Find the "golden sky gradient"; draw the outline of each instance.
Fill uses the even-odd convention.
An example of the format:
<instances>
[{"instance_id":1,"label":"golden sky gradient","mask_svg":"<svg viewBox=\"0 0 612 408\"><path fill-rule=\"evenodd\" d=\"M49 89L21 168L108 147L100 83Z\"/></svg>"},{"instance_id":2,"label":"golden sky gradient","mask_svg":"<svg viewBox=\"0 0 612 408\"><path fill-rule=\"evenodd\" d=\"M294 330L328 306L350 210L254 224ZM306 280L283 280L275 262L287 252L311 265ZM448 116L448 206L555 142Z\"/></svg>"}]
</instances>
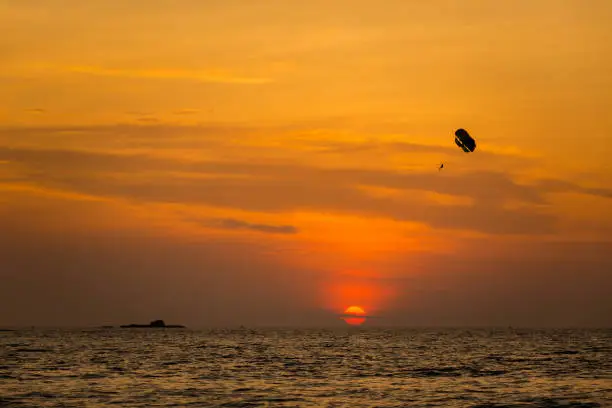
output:
<instances>
[{"instance_id":1,"label":"golden sky gradient","mask_svg":"<svg viewBox=\"0 0 612 408\"><path fill-rule=\"evenodd\" d=\"M237 324L325 324L350 305L358 305L387 324L611 325L612 243L612 34L612 1L499 1L317 0L219 1L12 0L0 2L0 278L0 324L89 324L160 318L196 325ZM479 143L476 152L466 155L453 143L453 131L464 126Z\"/></svg>"}]
</instances>

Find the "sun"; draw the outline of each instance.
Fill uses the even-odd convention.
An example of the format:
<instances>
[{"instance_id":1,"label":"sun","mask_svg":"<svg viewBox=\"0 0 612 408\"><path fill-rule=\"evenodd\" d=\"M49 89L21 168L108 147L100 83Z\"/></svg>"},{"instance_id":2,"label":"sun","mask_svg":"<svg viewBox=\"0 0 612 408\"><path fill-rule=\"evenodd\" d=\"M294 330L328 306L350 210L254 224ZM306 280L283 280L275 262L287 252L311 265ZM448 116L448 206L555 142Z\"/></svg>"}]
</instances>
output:
<instances>
[{"instance_id":1,"label":"sun","mask_svg":"<svg viewBox=\"0 0 612 408\"><path fill-rule=\"evenodd\" d=\"M344 312L344 316L356 316L354 317L345 317L344 320L347 324L354 326L358 326L364 323L366 319L365 317L357 317L360 316L365 316L366 314L365 310L359 306L351 306L346 308Z\"/></svg>"}]
</instances>

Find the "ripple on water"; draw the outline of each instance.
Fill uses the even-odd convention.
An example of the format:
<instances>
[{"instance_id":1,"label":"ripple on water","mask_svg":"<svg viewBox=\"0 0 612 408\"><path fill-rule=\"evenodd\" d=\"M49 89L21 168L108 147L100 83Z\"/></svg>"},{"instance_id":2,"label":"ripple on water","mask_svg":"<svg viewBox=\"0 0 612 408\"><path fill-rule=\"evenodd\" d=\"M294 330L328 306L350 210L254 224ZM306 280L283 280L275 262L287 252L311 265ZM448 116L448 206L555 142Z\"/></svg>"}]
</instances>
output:
<instances>
[{"instance_id":1,"label":"ripple on water","mask_svg":"<svg viewBox=\"0 0 612 408\"><path fill-rule=\"evenodd\" d=\"M530 407L604 407L612 398L609 382L612 371L612 331L522 331L518 333L495 330L365 330L289 330L148 332L93 330L21 331L0 338L2 364L0 368L0 406L119 406L123 407L174 406L349 406Z\"/></svg>"}]
</instances>

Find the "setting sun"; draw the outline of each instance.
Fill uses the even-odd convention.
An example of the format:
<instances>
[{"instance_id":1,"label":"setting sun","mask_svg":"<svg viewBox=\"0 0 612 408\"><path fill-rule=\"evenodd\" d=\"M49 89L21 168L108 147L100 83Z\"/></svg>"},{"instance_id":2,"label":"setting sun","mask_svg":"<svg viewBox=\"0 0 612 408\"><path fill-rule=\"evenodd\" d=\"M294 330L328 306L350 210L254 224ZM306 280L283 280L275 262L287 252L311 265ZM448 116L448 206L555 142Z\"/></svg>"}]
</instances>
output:
<instances>
[{"instance_id":1,"label":"setting sun","mask_svg":"<svg viewBox=\"0 0 612 408\"><path fill-rule=\"evenodd\" d=\"M364 323L366 319L365 317L356 317L359 316L365 316L366 312L362 307L358 306L351 306L346 308L344 312L345 317L344 320L347 324L352 325L356 325L356 326L360 325ZM355 317L347 317L349 316L357 316Z\"/></svg>"}]
</instances>

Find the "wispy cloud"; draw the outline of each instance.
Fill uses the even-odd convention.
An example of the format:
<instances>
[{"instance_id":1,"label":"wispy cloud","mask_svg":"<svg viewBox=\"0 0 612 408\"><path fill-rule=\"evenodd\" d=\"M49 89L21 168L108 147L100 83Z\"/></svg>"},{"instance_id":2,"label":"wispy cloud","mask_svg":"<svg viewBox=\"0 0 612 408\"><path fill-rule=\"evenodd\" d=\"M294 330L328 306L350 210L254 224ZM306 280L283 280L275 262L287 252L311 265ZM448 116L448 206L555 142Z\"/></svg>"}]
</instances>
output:
<instances>
[{"instance_id":1,"label":"wispy cloud","mask_svg":"<svg viewBox=\"0 0 612 408\"><path fill-rule=\"evenodd\" d=\"M131 111L130 111L124 113L127 115L134 116L151 116L155 114L152 112Z\"/></svg>"},{"instance_id":2,"label":"wispy cloud","mask_svg":"<svg viewBox=\"0 0 612 408\"><path fill-rule=\"evenodd\" d=\"M150 117L141 117L136 119L136 121L143 123L157 123L161 121L157 118L148 116Z\"/></svg>"},{"instance_id":3,"label":"wispy cloud","mask_svg":"<svg viewBox=\"0 0 612 408\"><path fill-rule=\"evenodd\" d=\"M569 192L607 199L612 195L612 188L604 184L588 187L560 179L530 178L531 182L519 182L499 164L506 161L508 170L523 166L528 158L509 153L482 152L469 158L469 164L458 171L439 172L432 166L399 171L385 157L391 158L399 152L403 163L409 163L411 154L417 159L424 154L445 155L447 151L457 154L455 148L399 140L389 137L381 140L329 139L325 136L309 138L296 133L295 129L252 125L237 126L178 126L141 123L137 125L11 128L0 128L0 159L10 162L11 177L16 176L20 183L44 188L48 191L76 192L95 197L155 203L179 203L259 213L299 212L304 211L373 217L424 224L435 228L468 230L494 234L546 234L559 231L562 216L553 205L556 198L549 193ZM62 149L37 149L32 146L47 144L51 137ZM249 229L249 225L229 222L223 228ZM332 150L341 155L342 161L333 160ZM237 139L241 140L240 148L230 143ZM256 139L264 145L249 146ZM284 144L274 142L282 138Z\"/></svg>"},{"instance_id":4,"label":"wispy cloud","mask_svg":"<svg viewBox=\"0 0 612 408\"><path fill-rule=\"evenodd\" d=\"M173 112L174 115L191 115L196 114L200 111L197 109L181 109Z\"/></svg>"},{"instance_id":5,"label":"wispy cloud","mask_svg":"<svg viewBox=\"0 0 612 408\"><path fill-rule=\"evenodd\" d=\"M546 193L558 191L558 187L550 183L525 185L518 183L506 174L484 171L440 177L437 172L399 172L388 170L339 169L322 169L305 165L275 164L240 162L189 161L136 154L127 155L59 150L9 149L3 147L0 151L0 160L7 160L19 165L20 174L36 185L60 191L74 191L93 196L122 198L144 202L177 202L256 212L288 212L305 210L383 217L401 221L419 222L438 228L471 230L495 234L541 234L554 232L557 217L547 211ZM270 232L290 231L286 226L276 227L231 220L216 223L220 227L238 229L252 229ZM443 205L427 198L425 191L471 199L472 205ZM565 190L609 198L610 190L586 190L572 183L561 182ZM402 194L398 196L377 197L366 193L360 186L379 187L393 189ZM507 202L519 202L525 204L519 208L505 208ZM192 177L195 173L207 177Z\"/></svg>"},{"instance_id":6,"label":"wispy cloud","mask_svg":"<svg viewBox=\"0 0 612 408\"><path fill-rule=\"evenodd\" d=\"M201 82L217 83L236 84L248 84L253 85L266 84L272 82L272 79L268 78L244 76L237 75L225 70L194 70L172 69L153 69L106 68L95 66L74 66L66 68L69 72L92 75L116 77L141 78L152 79L168 79L191 80Z\"/></svg>"},{"instance_id":7,"label":"wispy cloud","mask_svg":"<svg viewBox=\"0 0 612 408\"><path fill-rule=\"evenodd\" d=\"M47 112L47 110L42 108L30 108L26 109L26 112L37 114L42 114Z\"/></svg>"},{"instance_id":8,"label":"wispy cloud","mask_svg":"<svg viewBox=\"0 0 612 408\"><path fill-rule=\"evenodd\" d=\"M274 225L251 223L240 220L228 218L223 219L216 219L203 221L204 224L218 228L232 230L248 230L265 233L276 234L294 234L298 233L298 229L294 226L288 225Z\"/></svg>"},{"instance_id":9,"label":"wispy cloud","mask_svg":"<svg viewBox=\"0 0 612 408\"><path fill-rule=\"evenodd\" d=\"M538 186L548 192L571 193L577 193L608 198L612 198L612 189L583 187L571 182L561 180L549 179L538 181Z\"/></svg>"},{"instance_id":10,"label":"wispy cloud","mask_svg":"<svg viewBox=\"0 0 612 408\"><path fill-rule=\"evenodd\" d=\"M422 160L423 155L437 156L429 159L431 168L437 168L438 160L458 157L459 150L452 142L446 146L412 141L409 135L399 138L370 138L363 140L349 136L339 140L337 133L342 124L300 122L258 124L245 122L199 125L179 125L168 122L146 127L123 123L109 125L79 126L60 126L0 127L0 141L9 140L6 145L18 145L19 140L44 144L50 134L56 137L78 132L84 136L75 145L81 149L86 146L85 140L95 140L105 143L138 138L153 148L163 149L167 146L177 147L182 144L186 149L199 148L201 142L229 145L240 138L241 146L247 146L251 155L261 156L262 150L254 153L255 146L270 153L290 159L289 153L300 151L311 158L332 160L334 155L341 155L344 161L348 158L359 164L368 159L370 163L386 167L393 155L411 156ZM469 157L469 163L472 168L485 168L508 169L537 165L537 160L518 152L482 151ZM156 112L135 110L124 113L128 115L143 118L158 118L159 122L163 122L163 114ZM304 135L303 130L315 126L325 126L327 130L313 136L308 132ZM185 109L183 115L191 114L200 111ZM409 165L411 160L402 159L404 164ZM69 143L62 144L67 147L73 146ZM225 157L233 151L225 151ZM183 111L174 111L175 116ZM118 137L119 133L126 137Z\"/></svg>"}]
</instances>

